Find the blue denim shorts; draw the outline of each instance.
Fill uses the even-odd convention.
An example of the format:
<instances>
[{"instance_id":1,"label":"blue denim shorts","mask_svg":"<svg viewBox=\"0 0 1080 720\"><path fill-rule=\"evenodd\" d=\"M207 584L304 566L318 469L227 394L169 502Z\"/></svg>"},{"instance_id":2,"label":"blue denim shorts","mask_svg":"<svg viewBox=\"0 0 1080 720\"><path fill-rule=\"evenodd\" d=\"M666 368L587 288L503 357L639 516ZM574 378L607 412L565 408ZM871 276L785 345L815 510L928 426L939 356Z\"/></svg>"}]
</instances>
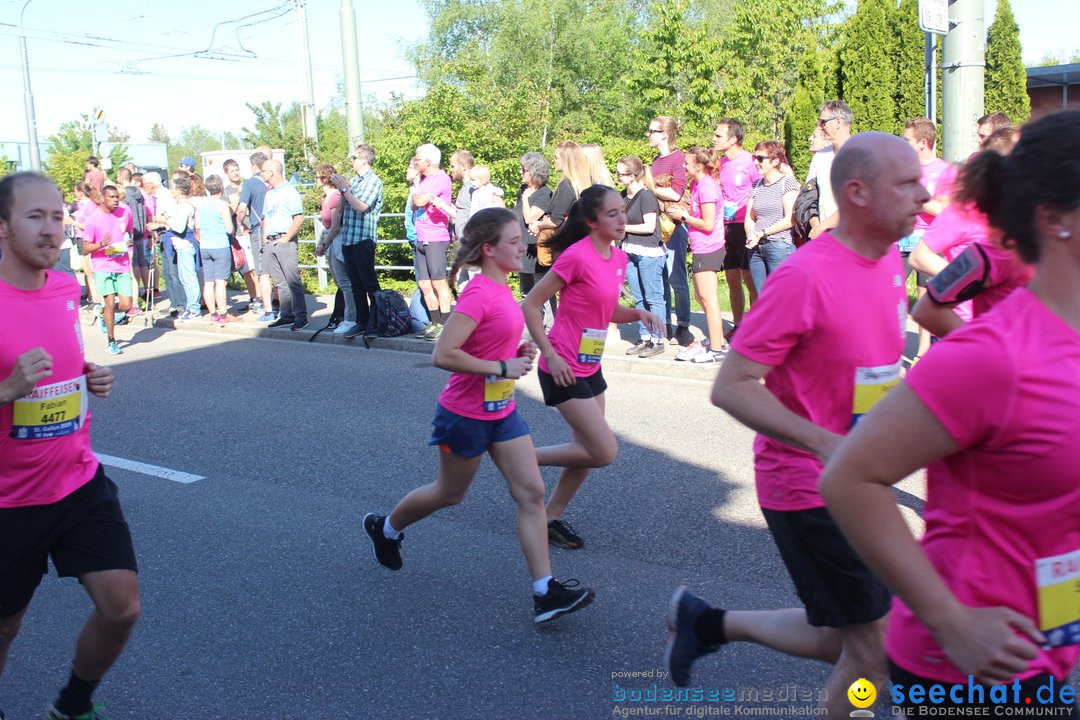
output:
<instances>
[{"instance_id":1,"label":"blue denim shorts","mask_svg":"<svg viewBox=\"0 0 1080 720\"><path fill-rule=\"evenodd\" d=\"M482 455L491 444L508 441L531 433L528 425L515 409L510 415L498 420L480 420L463 416L450 411L439 404L432 422L433 432L427 444L438 447L442 450L464 458L472 458Z\"/></svg>"}]
</instances>

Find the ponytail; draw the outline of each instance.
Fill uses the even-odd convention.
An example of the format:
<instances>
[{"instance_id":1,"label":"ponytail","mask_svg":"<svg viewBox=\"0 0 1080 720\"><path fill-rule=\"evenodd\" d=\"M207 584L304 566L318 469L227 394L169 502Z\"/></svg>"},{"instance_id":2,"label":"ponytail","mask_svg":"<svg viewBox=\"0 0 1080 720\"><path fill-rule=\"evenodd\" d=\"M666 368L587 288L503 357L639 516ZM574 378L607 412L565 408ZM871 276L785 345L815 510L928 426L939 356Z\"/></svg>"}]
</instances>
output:
<instances>
[{"instance_id":1,"label":"ponytail","mask_svg":"<svg viewBox=\"0 0 1080 720\"><path fill-rule=\"evenodd\" d=\"M540 239L540 245L551 250L556 256L589 234L590 230L586 220L596 221L607 194L615 191L611 188L601 185L593 185L584 190L570 208L563 223L546 241Z\"/></svg>"}]
</instances>

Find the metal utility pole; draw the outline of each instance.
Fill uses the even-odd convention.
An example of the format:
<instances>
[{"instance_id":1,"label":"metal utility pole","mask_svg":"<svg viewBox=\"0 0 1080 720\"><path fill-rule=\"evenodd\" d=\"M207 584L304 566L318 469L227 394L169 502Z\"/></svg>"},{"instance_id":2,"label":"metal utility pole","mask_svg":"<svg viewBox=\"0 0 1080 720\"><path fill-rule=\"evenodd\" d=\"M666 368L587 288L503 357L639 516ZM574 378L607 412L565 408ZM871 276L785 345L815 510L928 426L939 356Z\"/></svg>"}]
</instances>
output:
<instances>
[{"instance_id":1,"label":"metal utility pole","mask_svg":"<svg viewBox=\"0 0 1080 720\"><path fill-rule=\"evenodd\" d=\"M42 167L37 135L36 119L33 96L31 90L27 44L25 35L24 20L25 10L32 0L25 0L20 13L20 47L24 94L24 103L27 128L31 169L40 173Z\"/></svg>"},{"instance_id":2,"label":"metal utility pole","mask_svg":"<svg viewBox=\"0 0 1080 720\"><path fill-rule=\"evenodd\" d=\"M304 101L301 106L301 115L302 129L305 140L309 138L314 139L316 149L318 144L317 118L314 99L313 73L310 53L308 28L306 14L306 0L292 0L297 13L297 26L299 38L301 59L305 89Z\"/></svg>"},{"instance_id":3,"label":"metal utility pole","mask_svg":"<svg viewBox=\"0 0 1080 720\"><path fill-rule=\"evenodd\" d=\"M943 132L944 158L951 162L961 162L977 148L975 121L984 113L985 40L984 0L951 0L949 9L950 29L945 38L943 53Z\"/></svg>"},{"instance_id":4,"label":"metal utility pole","mask_svg":"<svg viewBox=\"0 0 1080 720\"><path fill-rule=\"evenodd\" d=\"M347 125L350 151L364 141L363 111L359 65L359 60L356 29L356 20L352 0L341 0L340 19L343 59Z\"/></svg>"}]
</instances>

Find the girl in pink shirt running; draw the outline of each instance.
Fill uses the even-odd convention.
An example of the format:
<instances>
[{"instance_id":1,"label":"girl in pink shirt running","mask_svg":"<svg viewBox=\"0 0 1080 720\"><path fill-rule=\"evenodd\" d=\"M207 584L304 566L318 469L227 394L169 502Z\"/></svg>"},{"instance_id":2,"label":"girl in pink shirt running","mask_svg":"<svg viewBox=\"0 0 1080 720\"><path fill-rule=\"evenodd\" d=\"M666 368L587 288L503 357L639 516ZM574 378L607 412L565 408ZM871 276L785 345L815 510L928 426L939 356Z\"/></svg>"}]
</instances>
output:
<instances>
[{"instance_id":1,"label":"girl in pink shirt running","mask_svg":"<svg viewBox=\"0 0 1080 720\"><path fill-rule=\"evenodd\" d=\"M536 449L538 465L564 467L547 505L549 542L565 549L583 548L583 541L561 515L592 469L612 464L618 449L614 435L604 418L606 384L600 366L609 323L641 322L653 333L661 333L665 327L659 317L644 310L620 307L618 301L628 260L626 253L613 245L625 237L626 215L622 196L611 188L596 184L583 191L554 235L545 242L558 256L549 273L530 291L522 303L528 330L541 351L538 376L546 405L555 406L574 432L572 442ZM541 308L558 292L561 301L550 332L545 334Z\"/></svg>"},{"instance_id":2,"label":"girl in pink shirt running","mask_svg":"<svg viewBox=\"0 0 1080 720\"><path fill-rule=\"evenodd\" d=\"M819 485L830 512L861 556L896 591L886 639L893 703L917 714L927 688L944 685L944 702L933 701L937 709L1006 704L1021 709L1041 704L1045 715L1075 715L1075 689L1066 682L1080 655L1080 443L1080 308L1076 289L1080 284L1080 112L1067 110L1028 124L1010 156L985 151L970 161L968 190L979 208L1025 261L1036 264L1035 278L971 324L950 334L854 428L832 456ZM913 538L898 510L890 486L927 465L926 531L920 542Z\"/></svg>"},{"instance_id":3,"label":"girl in pink shirt running","mask_svg":"<svg viewBox=\"0 0 1080 720\"><path fill-rule=\"evenodd\" d=\"M463 291L435 346L433 364L452 373L438 401L430 444L438 446L440 463L438 479L407 494L386 517L369 512L362 524L372 542L375 559L390 570L401 569L401 531L440 509L461 503L486 451L506 479L517 506L518 537L533 581L535 622L542 623L587 606L595 596L591 589L580 587L575 579L562 584L552 577L543 506L544 488L528 426L518 413L514 401L515 381L531 371L538 346L521 340L524 320L508 284L508 273L520 271L525 250L517 217L507 209L491 208L473 214L464 232L449 279L451 283L463 266L479 266L480 271Z\"/></svg>"}]
</instances>

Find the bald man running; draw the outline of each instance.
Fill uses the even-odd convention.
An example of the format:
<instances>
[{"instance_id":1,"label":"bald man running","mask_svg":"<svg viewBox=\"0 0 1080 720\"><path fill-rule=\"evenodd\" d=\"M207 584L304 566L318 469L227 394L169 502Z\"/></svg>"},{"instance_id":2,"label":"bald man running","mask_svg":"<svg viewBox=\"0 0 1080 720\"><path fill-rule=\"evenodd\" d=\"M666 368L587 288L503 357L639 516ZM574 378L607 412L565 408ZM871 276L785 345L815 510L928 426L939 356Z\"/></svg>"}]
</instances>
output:
<instances>
[{"instance_id":1,"label":"bald man running","mask_svg":"<svg viewBox=\"0 0 1080 720\"><path fill-rule=\"evenodd\" d=\"M754 444L756 488L763 515L804 607L769 611L742 611L713 608L682 586L675 591L670 604L666 666L675 685L687 685L693 660L730 642L747 640L792 655L833 663L822 706L832 715L846 715L851 708L844 691L856 680L864 677L880 689L887 678L881 637L891 598L884 584L865 566L832 521L816 488L823 466L843 436L900 378L907 299L896 241L911 232L915 219L930 196L920 182L920 166L915 152L901 138L881 133L862 133L847 141L834 160L830 175L840 210L840 224L794 254L769 280L754 309L741 326L713 388L712 402L758 433Z\"/></svg>"}]
</instances>

